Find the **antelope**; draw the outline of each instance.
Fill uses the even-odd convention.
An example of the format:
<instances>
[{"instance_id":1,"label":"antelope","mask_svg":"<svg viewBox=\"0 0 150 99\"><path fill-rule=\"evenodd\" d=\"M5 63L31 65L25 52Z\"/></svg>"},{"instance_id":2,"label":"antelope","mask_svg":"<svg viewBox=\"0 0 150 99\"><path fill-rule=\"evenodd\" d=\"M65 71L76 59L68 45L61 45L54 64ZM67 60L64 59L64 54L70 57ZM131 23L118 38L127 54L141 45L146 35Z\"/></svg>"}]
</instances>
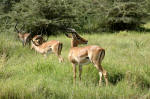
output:
<instances>
[{"instance_id":1,"label":"antelope","mask_svg":"<svg viewBox=\"0 0 150 99\"><path fill-rule=\"evenodd\" d=\"M108 85L107 72L105 69L103 69L101 64L103 59L104 59L105 54L105 50L102 48L96 45L91 45L82 47L78 47L79 44L87 44L88 42L89 41L85 39L80 36L79 35L75 30L75 29L68 28L67 31L68 33L65 34L67 37L72 39L71 42L71 46L68 56L69 61L72 63L73 71L73 82L76 83L76 65L79 65L79 78L81 82L82 66L82 65L90 63L93 63L95 67L96 67L99 72L99 85L101 85L102 77L103 75L105 80L106 85Z\"/></svg>"},{"instance_id":2,"label":"antelope","mask_svg":"<svg viewBox=\"0 0 150 99\"><path fill-rule=\"evenodd\" d=\"M25 46L28 42L29 44L29 39L28 38L30 35L30 33L22 33L21 30L23 29L24 25L22 27L19 31L17 28L17 24L16 22L15 28L18 34L18 36L17 36L20 40L21 41L23 46Z\"/></svg>"},{"instance_id":3,"label":"antelope","mask_svg":"<svg viewBox=\"0 0 150 99\"><path fill-rule=\"evenodd\" d=\"M31 49L33 49L34 48L36 52L37 50L37 52L42 54L46 57L48 53L55 53L59 60L59 62L63 62L65 60L61 57L61 53L63 45L60 41L54 40L49 41L45 41L41 35L36 35L32 38L31 43Z\"/></svg>"}]
</instances>

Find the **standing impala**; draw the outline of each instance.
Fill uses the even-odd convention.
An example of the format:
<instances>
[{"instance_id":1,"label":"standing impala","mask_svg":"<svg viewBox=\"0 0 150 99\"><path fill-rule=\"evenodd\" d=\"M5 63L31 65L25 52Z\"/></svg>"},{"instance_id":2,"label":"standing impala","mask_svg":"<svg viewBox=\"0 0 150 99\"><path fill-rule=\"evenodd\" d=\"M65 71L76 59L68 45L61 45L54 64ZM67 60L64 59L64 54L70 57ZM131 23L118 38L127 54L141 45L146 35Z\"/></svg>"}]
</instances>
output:
<instances>
[{"instance_id":1,"label":"standing impala","mask_svg":"<svg viewBox=\"0 0 150 99\"><path fill-rule=\"evenodd\" d=\"M103 74L105 81L106 85L108 85L107 75L107 71L104 69L103 69L101 64L103 59L105 55L105 51L104 49L100 47L95 45L91 45L83 47L76 47L80 44L87 44L88 42L88 41L78 35L76 31L73 29L69 29L71 28L67 29L68 31L68 33L66 35L67 37L72 39L71 42L71 46L68 57L70 62L72 63L73 69L74 75L73 73L74 83L76 82L76 65L79 65L79 77L81 81L82 65L90 62L94 64L94 65L97 69L99 72L99 85L101 85L102 77Z\"/></svg>"},{"instance_id":2,"label":"standing impala","mask_svg":"<svg viewBox=\"0 0 150 99\"><path fill-rule=\"evenodd\" d=\"M37 35L33 37L31 41L31 49L33 49L33 48L38 52L42 54L46 57L48 53L53 52L51 53L55 53L59 60L59 62L63 62L64 59L61 57L61 53L63 44L59 41L53 40L49 41L45 41L41 35Z\"/></svg>"},{"instance_id":3,"label":"standing impala","mask_svg":"<svg viewBox=\"0 0 150 99\"><path fill-rule=\"evenodd\" d=\"M18 38L20 39L24 47L28 42L29 44L29 39L28 39L30 35L30 33L22 33L21 31L24 26L24 24L20 30L17 29L17 24L16 22L15 28L18 34Z\"/></svg>"}]
</instances>

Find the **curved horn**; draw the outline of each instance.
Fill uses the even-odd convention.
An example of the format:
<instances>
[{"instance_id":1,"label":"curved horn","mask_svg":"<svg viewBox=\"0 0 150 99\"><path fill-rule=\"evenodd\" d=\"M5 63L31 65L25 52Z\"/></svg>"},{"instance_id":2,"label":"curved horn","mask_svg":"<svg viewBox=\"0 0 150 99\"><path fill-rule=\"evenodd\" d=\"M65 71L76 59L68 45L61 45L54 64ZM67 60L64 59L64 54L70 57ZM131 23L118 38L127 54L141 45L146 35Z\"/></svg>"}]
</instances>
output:
<instances>
[{"instance_id":1,"label":"curved horn","mask_svg":"<svg viewBox=\"0 0 150 99\"><path fill-rule=\"evenodd\" d=\"M22 30L25 26L25 25L24 23L20 30L21 32Z\"/></svg>"},{"instance_id":2,"label":"curved horn","mask_svg":"<svg viewBox=\"0 0 150 99\"><path fill-rule=\"evenodd\" d=\"M18 33L20 32L17 28L17 26L18 22L16 22L15 28Z\"/></svg>"},{"instance_id":3,"label":"curved horn","mask_svg":"<svg viewBox=\"0 0 150 99\"><path fill-rule=\"evenodd\" d=\"M42 39L44 38L40 35L37 35L36 40L38 39Z\"/></svg>"},{"instance_id":4,"label":"curved horn","mask_svg":"<svg viewBox=\"0 0 150 99\"><path fill-rule=\"evenodd\" d=\"M43 43L43 37L40 35L36 35L35 38L35 40L40 39L40 44L37 45L33 40L32 38L31 40L34 44L34 45L38 46Z\"/></svg>"},{"instance_id":5,"label":"curved horn","mask_svg":"<svg viewBox=\"0 0 150 99\"><path fill-rule=\"evenodd\" d=\"M77 33L75 29L71 28L67 28L67 32L73 33Z\"/></svg>"}]
</instances>

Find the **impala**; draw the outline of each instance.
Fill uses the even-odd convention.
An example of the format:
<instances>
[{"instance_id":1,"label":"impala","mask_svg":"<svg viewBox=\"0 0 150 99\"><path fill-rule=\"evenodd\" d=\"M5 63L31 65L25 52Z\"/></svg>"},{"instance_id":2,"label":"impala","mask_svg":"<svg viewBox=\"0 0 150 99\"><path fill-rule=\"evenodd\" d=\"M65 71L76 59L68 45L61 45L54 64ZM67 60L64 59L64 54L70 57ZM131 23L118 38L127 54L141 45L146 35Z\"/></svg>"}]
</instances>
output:
<instances>
[{"instance_id":1,"label":"impala","mask_svg":"<svg viewBox=\"0 0 150 99\"><path fill-rule=\"evenodd\" d=\"M29 43L30 42L28 38L30 35L30 33L22 33L21 31L24 26L24 24L20 30L17 29L17 24L16 22L15 28L18 34L18 38L20 39L24 47L27 43Z\"/></svg>"},{"instance_id":2,"label":"impala","mask_svg":"<svg viewBox=\"0 0 150 99\"><path fill-rule=\"evenodd\" d=\"M99 85L101 85L102 77L103 74L105 81L106 85L108 85L107 75L107 71L104 69L103 69L101 64L103 59L104 59L105 54L105 50L102 48L96 45L91 45L82 47L78 47L79 44L87 44L88 42L87 40L78 35L76 31L74 30L76 29L69 29L71 28L67 29L68 31L69 32L65 34L67 37L72 39L71 42L71 46L68 57L70 62L72 63L73 68L73 72L74 84L76 81L76 65L79 65L79 78L81 81L82 65L85 64L90 63L90 62L94 64L94 65L97 69L99 72Z\"/></svg>"},{"instance_id":3,"label":"impala","mask_svg":"<svg viewBox=\"0 0 150 99\"><path fill-rule=\"evenodd\" d=\"M41 35L37 35L33 37L31 41L31 49L33 49L34 48L37 52L42 54L46 57L48 53L55 53L59 60L59 62L63 62L64 59L61 57L61 53L63 45L60 41L54 40L49 41L45 41Z\"/></svg>"}]
</instances>

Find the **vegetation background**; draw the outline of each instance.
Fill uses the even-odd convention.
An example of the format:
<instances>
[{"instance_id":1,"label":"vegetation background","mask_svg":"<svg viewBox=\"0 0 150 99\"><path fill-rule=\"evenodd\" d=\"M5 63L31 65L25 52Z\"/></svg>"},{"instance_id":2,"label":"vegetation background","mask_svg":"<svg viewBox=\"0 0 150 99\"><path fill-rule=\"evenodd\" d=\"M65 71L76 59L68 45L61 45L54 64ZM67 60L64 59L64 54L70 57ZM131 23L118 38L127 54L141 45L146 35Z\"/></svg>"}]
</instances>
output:
<instances>
[{"instance_id":1,"label":"vegetation background","mask_svg":"<svg viewBox=\"0 0 150 99\"><path fill-rule=\"evenodd\" d=\"M149 53L150 45L150 29L149 19L150 7L150 0L0 0L0 98L3 99L70 99L84 99L82 98L91 99L150 99L150 51ZM90 45L98 45L106 49L106 55L102 64L104 68L108 71L109 86L104 85L100 87L98 85L98 73L92 64L83 67L82 82L78 81L76 86L73 86L72 71L71 65L67 59L67 55L70 47L70 40L63 35L68 27L75 28L84 38L88 39ZM29 46L23 47L17 38L17 34L14 28L17 21L20 27L25 24L24 32L39 34L42 33L49 36L49 40L58 40L64 43L62 55L65 59L65 63L59 64L56 56L52 54L46 59L41 55L30 50Z\"/></svg>"}]
</instances>

